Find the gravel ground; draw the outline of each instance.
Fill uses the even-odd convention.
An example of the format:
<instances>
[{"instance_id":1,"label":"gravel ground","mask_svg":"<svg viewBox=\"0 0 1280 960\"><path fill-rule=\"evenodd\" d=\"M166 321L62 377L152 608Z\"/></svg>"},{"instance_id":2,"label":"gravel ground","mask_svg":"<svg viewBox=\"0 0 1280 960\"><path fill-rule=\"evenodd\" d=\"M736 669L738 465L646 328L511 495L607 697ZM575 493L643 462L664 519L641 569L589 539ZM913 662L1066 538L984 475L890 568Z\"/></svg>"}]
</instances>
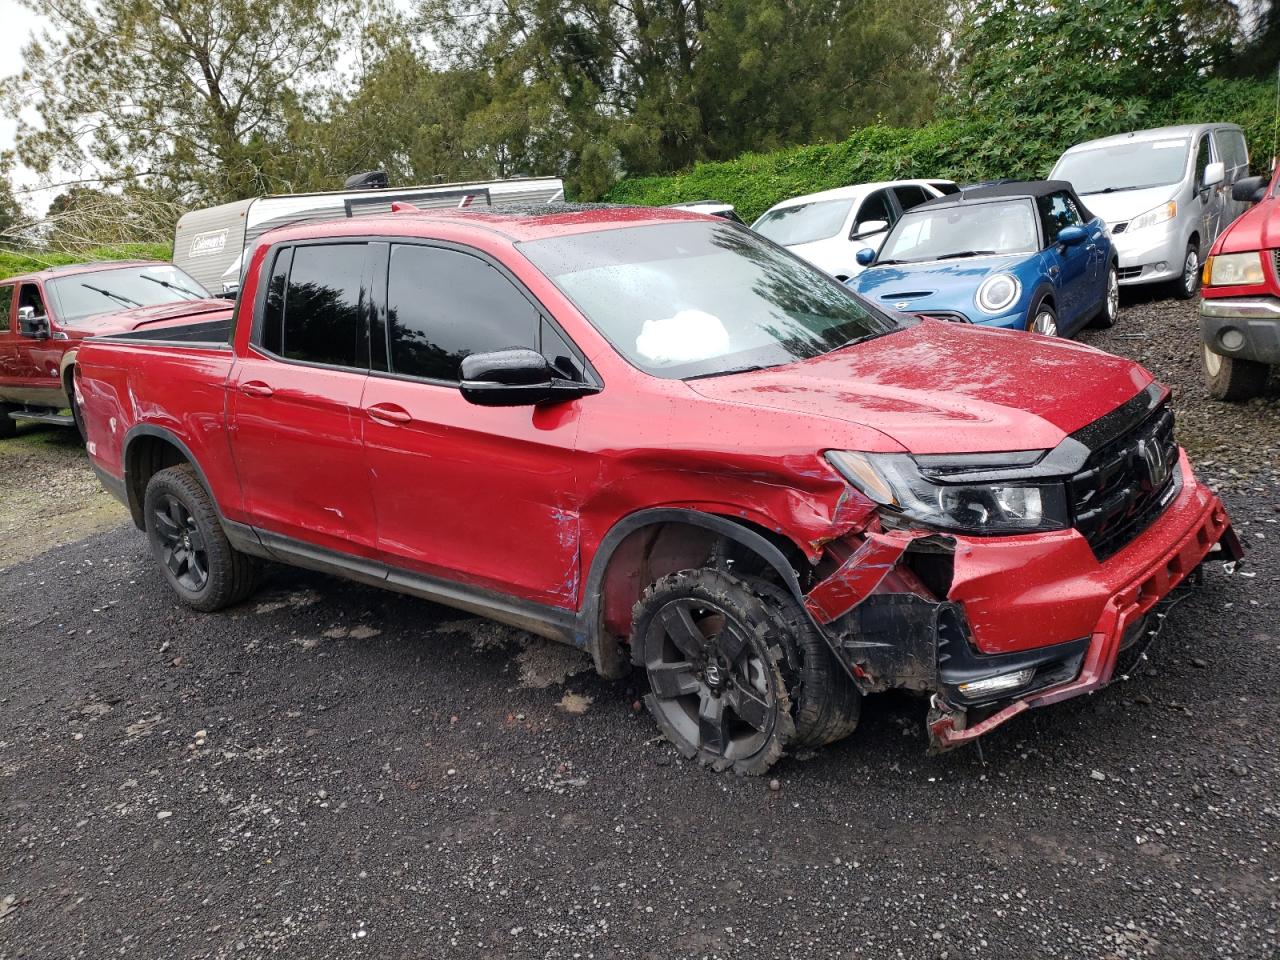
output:
<instances>
[{"instance_id":1,"label":"gravel ground","mask_svg":"<svg viewBox=\"0 0 1280 960\"><path fill-rule=\"evenodd\" d=\"M783 760L770 781L709 774L681 760L636 705L635 687L596 679L580 654L431 605L301 571L279 570L255 599L222 615L199 615L175 604L131 527L96 534L0 573L0 957L504 957L1185 958L1278 956L1280 803L1277 686L1280 407L1275 396L1242 409L1206 402L1194 362L1194 307L1154 301L1129 305L1115 331L1089 340L1141 359L1177 387L1185 440L1222 490L1251 556L1233 576L1218 567L1169 613L1149 665L1100 694L1024 715L971 748L934 758L924 754L921 705L903 696L870 699L856 736L812 756Z\"/></svg>"}]
</instances>

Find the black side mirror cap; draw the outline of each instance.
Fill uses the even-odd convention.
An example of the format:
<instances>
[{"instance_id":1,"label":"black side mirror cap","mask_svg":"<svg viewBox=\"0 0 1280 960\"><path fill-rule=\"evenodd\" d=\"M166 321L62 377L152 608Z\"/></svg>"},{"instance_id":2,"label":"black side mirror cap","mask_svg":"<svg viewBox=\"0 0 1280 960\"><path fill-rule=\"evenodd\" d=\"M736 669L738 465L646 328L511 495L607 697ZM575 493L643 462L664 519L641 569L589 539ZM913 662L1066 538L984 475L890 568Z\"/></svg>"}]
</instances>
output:
<instances>
[{"instance_id":1,"label":"black side mirror cap","mask_svg":"<svg viewBox=\"0 0 1280 960\"><path fill-rule=\"evenodd\" d=\"M482 406L529 406L567 401L599 392L598 386L562 379L547 360L539 352L526 348L513 349L470 355L462 360L460 390L467 402Z\"/></svg>"},{"instance_id":2,"label":"black side mirror cap","mask_svg":"<svg viewBox=\"0 0 1280 960\"><path fill-rule=\"evenodd\" d=\"M1232 186L1232 200L1255 203L1265 198L1266 190L1269 183L1269 178L1261 176L1238 179Z\"/></svg>"}]
</instances>

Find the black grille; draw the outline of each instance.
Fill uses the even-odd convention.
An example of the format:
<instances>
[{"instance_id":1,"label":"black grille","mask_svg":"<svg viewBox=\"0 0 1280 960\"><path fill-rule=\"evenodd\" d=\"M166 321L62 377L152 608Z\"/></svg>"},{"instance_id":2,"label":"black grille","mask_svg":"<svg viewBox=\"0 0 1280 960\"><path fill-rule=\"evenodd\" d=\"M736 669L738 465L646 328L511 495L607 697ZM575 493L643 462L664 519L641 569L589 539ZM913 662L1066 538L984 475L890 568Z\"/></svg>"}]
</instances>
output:
<instances>
[{"instance_id":1,"label":"black grille","mask_svg":"<svg viewBox=\"0 0 1280 960\"><path fill-rule=\"evenodd\" d=\"M1085 468L1072 477L1068 485L1075 526L1088 542L1099 560L1106 559L1127 545L1153 522L1172 498L1171 492L1179 474L1177 445L1174 436L1174 416L1167 406L1161 406L1137 426L1094 451L1087 460Z\"/></svg>"},{"instance_id":2,"label":"black grille","mask_svg":"<svg viewBox=\"0 0 1280 960\"><path fill-rule=\"evenodd\" d=\"M1272 254L1273 266L1276 276L1280 278L1280 249L1276 249L1271 252Z\"/></svg>"},{"instance_id":3,"label":"black grille","mask_svg":"<svg viewBox=\"0 0 1280 960\"><path fill-rule=\"evenodd\" d=\"M1110 231L1113 235L1116 234L1123 233L1126 229L1128 225L1128 222L1121 222L1110 227Z\"/></svg>"},{"instance_id":4,"label":"black grille","mask_svg":"<svg viewBox=\"0 0 1280 960\"><path fill-rule=\"evenodd\" d=\"M1141 275L1142 269L1141 265L1136 267L1119 267L1117 273L1119 279L1130 279L1135 278Z\"/></svg>"}]
</instances>

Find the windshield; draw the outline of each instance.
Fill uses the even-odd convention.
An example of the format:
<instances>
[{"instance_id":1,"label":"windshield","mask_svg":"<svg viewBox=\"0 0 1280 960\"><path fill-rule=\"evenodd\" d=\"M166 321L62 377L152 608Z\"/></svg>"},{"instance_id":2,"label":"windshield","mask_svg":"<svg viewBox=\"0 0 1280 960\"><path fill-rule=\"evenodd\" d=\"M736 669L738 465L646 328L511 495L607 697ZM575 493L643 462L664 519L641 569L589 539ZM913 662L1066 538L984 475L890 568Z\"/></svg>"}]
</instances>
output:
<instances>
[{"instance_id":1,"label":"windshield","mask_svg":"<svg viewBox=\"0 0 1280 960\"><path fill-rule=\"evenodd\" d=\"M888 262L904 263L970 256L1035 252L1039 248L1034 208L1028 199L1014 199L932 208L917 208L905 214L885 242L877 260L881 264Z\"/></svg>"},{"instance_id":2,"label":"windshield","mask_svg":"<svg viewBox=\"0 0 1280 960\"><path fill-rule=\"evenodd\" d=\"M1175 184L1182 180L1188 162L1189 140L1175 138L1169 139L1127 142L1063 155L1052 174L1053 179L1070 181L1079 195L1132 190Z\"/></svg>"},{"instance_id":3,"label":"windshield","mask_svg":"<svg viewBox=\"0 0 1280 960\"><path fill-rule=\"evenodd\" d=\"M724 223L697 221L624 228L521 243L519 250L566 295L629 362L656 377L680 379L772 366L815 357L859 340L896 330L900 323L875 310L824 273L743 228Z\"/></svg>"},{"instance_id":4,"label":"windshield","mask_svg":"<svg viewBox=\"0 0 1280 960\"><path fill-rule=\"evenodd\" d=\"M183 271L169 264L106 269L56 278L45 285L53 291L59 308L58 319L65 326L94 316L134 308L209 297L209 292Z\"/></svg>"},{"instance_id":5,"label":"windshield","mask_svg":"<svg viewBox=\"0 0 1280 960\"><path fill-rule=\"evenodd\" d=\"M788 246L806 243L828 238L840 233L853 204L853 199L837 199L789 206L768 211L753 225L752 229L777 243Z\"/></svg>"}]
</instances>

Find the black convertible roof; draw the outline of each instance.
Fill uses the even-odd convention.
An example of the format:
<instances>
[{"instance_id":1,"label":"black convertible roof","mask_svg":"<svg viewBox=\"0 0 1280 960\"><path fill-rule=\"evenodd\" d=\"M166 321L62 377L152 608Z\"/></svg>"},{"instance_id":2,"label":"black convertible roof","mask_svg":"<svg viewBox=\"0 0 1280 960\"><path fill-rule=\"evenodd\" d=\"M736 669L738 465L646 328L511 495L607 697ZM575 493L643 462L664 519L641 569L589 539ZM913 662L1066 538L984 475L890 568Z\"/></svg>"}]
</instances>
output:
<instances>
[{"instance_id":1,"label":"black convertible roof","mask_svg":"<svg viewBox=\"0 0 1280 960\"><path fill-rule=\"evenodd\" d=\"M972 202L1006 198L1037 198L1061 191L1065 191L1075 196L1073 186L1067 181L1057 180L1003 182L962 188L959 192L930 200L911 209L915 210L928 207L939 207L963 204L968 201Z\"/></svg>"}]
</instances>

